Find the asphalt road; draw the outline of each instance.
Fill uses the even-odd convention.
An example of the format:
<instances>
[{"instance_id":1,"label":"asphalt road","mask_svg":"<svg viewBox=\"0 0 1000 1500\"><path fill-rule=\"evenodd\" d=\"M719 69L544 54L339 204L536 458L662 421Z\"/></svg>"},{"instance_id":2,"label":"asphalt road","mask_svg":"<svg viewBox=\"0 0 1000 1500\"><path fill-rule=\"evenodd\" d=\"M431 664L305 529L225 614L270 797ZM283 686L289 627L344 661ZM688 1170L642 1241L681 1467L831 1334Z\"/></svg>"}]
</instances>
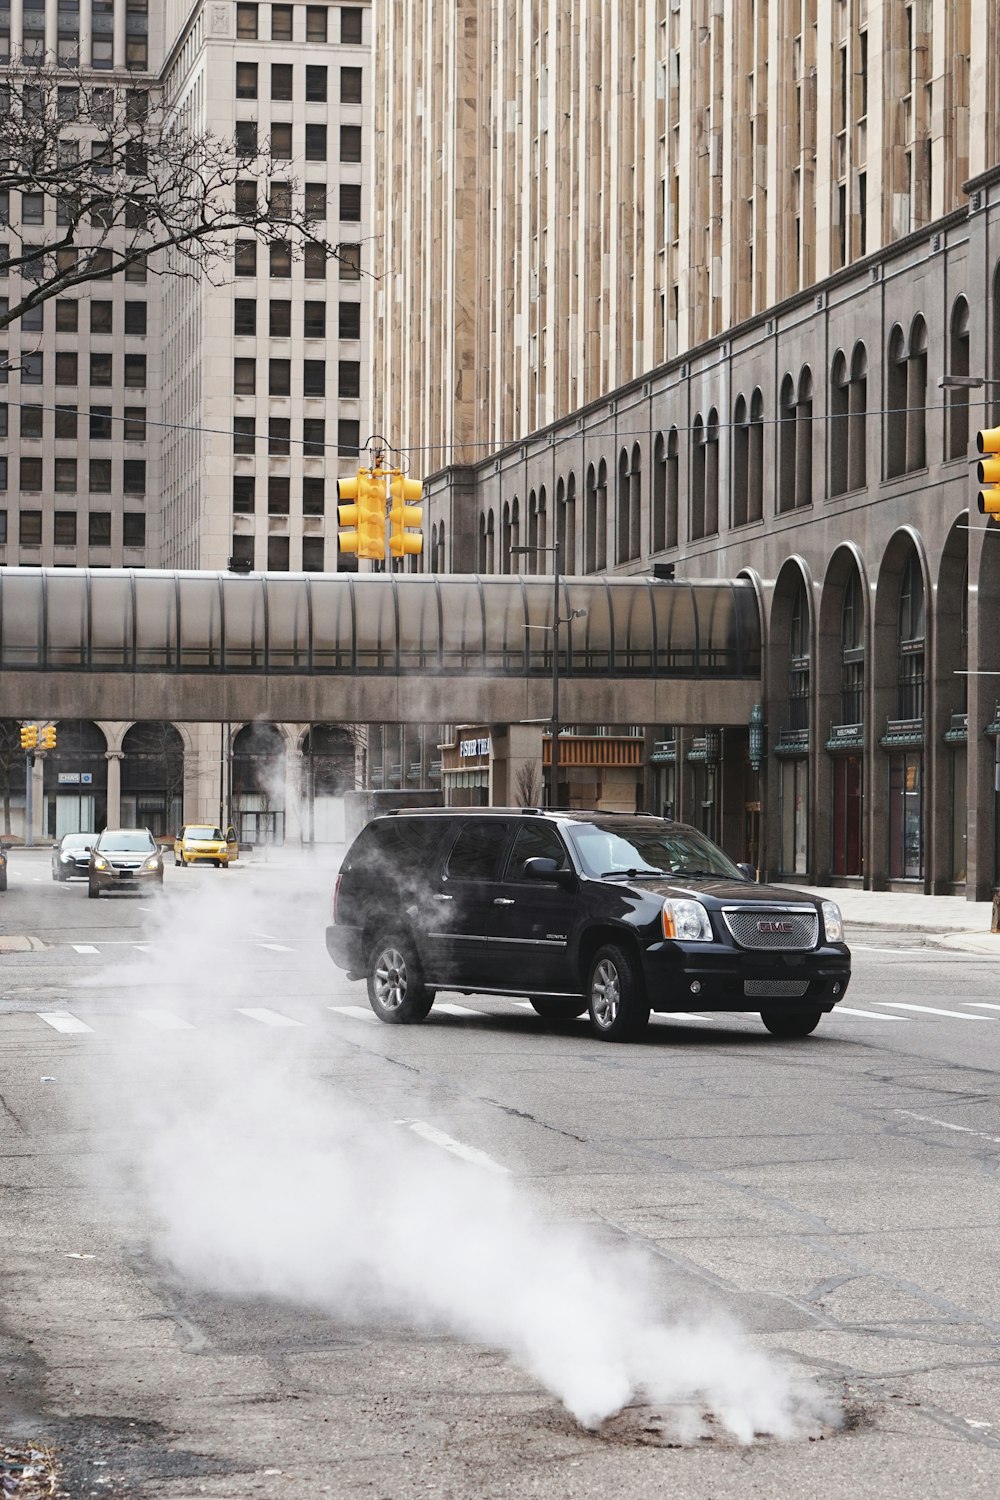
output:
<instances>
[{"instance_id":1,"label":"asphalt road","mask_svg":"<svg viewBox=\"0 0 1000 1500\"><path fill-rule=\"evenodd\" d=\"M644 1044L617 1047L592 1040L584 1022L551 1027L514 1002L442 996L421 1027L382 1027L368 1011L364 990L332 969L322 943L333 876L323 863L257 862L227 871L168 871L163 894L88 901L84 884L52 884L45 851L14 853L0 926L0 1445L33 1436L58 1450L67 1494L131 1496L613 1496L995 1496L1000 1486L998 1209L1000 1002L997 962L924 946L912 933L854 929L855 977L845 1005L806 1041L775 1041L752 1016L656 1019ZM612 1402L617 1369L654 1371L656 1390L635 1393L622 1413L590 1430L573 1418ZM740 1442L742 1422L789 1432ZM788 1392L787 1369L807 1380L804 1396Z\"/></svg>"}]
</instances>

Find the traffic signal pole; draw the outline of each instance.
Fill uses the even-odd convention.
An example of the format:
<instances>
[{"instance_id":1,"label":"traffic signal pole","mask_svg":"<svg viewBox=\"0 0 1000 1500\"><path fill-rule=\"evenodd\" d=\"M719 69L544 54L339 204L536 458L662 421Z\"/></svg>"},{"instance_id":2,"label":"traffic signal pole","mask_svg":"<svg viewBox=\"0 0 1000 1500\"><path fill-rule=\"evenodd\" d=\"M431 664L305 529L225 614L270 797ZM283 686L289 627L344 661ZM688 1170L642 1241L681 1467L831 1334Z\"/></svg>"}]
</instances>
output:
<instances>
[{"instance_id":1,"label":"traffic signal pole","mask_svg":"<svg viewBox=\"0 0 1000 1500\"><path fill-rule=\"evenodd\" d=\"M25 756L26 790L25 815L26 820L25 841L26 847L34 847L33 816L33 771L34 757L33 752L28 751Z\"/></svg>"}]
</instances>

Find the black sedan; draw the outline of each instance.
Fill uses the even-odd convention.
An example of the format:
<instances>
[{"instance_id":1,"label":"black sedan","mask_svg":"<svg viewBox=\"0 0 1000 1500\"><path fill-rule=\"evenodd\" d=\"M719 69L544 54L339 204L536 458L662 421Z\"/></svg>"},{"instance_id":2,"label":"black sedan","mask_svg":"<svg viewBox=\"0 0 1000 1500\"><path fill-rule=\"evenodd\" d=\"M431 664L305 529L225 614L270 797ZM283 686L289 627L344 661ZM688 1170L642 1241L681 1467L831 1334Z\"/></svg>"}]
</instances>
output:
<instances>
[{"instance_id":1,"label":"black sedan","mask_svg":"<svg viewBox=\"0 0 1000 1500\"><path fill-rule=\"evenodd\" d=\"M88 873L90 852L97 840L97 833L66 833L52 849L52 879L58 881L65 881L75 876L85 877Z\"/></svg>"}]
</instances>

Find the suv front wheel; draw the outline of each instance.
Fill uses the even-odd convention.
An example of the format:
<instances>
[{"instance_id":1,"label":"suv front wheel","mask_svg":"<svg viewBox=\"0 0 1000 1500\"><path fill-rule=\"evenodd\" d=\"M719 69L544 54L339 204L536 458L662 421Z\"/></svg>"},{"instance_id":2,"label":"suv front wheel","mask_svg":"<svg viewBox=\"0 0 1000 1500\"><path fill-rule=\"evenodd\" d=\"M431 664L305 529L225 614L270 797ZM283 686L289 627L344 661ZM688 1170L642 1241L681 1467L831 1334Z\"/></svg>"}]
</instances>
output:
<instances>
[{"instance_id":1,"label":"suv front wheel","mask_svg":"<svg viewBox=\"0 0 1000 1500\"><path fill-rule=\"evenodd\" d=\"M422 1020L429 1014L435 994L425 986L421 967L414 948L408 939L392 935L378 941L372 948L367 968L367 988L371 1008L379 1019L388 1024L406 1024Z\"/></svg>"},{"instance_id":2,"label":"suv front wheel","mask_svg":"<svg viewBox=\"0 0 1000 1500\"><path fill-rule=\"evenodd\" d=\"M647 1026L650 1008L644 993L642 980L636 960L623 948L614 943L599 948L592 961L588 985L589 1010L592 1028L600 1039L619 1042L639 1039Z\"/></svg>"},{"instance_id":3,"label":"suv front wheel","mask_svg":"<svg viewBox=\"0 0 1000 1500\"><path fill-rule=\"evenodd\" d=\"M764 1026L772 1035L782 1038L801 1038L811 1034L818 1025L823 1013L818 1007L807 1007L795 1011L791 1011L774 1008L763 1009L760 1013Z\"/></svg>"}]
</instances>

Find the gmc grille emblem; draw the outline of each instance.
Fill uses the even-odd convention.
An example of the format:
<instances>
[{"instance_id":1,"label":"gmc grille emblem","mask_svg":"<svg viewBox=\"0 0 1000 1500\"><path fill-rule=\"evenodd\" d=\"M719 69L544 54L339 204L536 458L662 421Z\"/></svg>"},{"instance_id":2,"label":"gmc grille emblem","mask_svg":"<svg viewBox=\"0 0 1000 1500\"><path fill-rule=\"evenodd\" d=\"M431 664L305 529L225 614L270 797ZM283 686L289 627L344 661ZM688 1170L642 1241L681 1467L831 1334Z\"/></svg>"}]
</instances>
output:
<instances>
[{"instance_id":1,"label":"gmc grille emblem","mask_svg":"<svg viewBox=\"0 0 1000 1500\"><path fill-rule=\"evenodd\" d=\"M793 932L792 923L788 921L781 921L774 920L770 921L759 921L757 924L757 930L762 934L787 934Z\"/></svg>"}]
</instances>

